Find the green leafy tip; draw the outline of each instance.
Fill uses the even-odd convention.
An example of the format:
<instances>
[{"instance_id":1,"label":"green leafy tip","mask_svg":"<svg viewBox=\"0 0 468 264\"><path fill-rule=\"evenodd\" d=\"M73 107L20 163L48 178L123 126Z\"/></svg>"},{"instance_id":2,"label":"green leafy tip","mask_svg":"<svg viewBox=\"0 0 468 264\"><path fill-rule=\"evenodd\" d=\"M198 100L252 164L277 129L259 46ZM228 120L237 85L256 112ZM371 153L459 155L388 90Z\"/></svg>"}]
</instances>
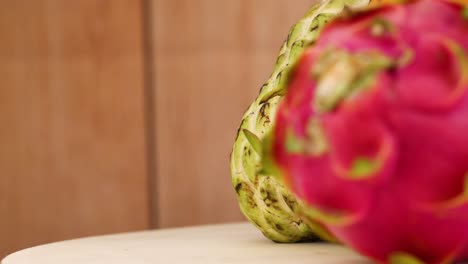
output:
<instances>
[{"instance_id":1,"label":"green leafy tip","mask_svg":"<svg viewBox=\"0 0 468 264\"><path fill-rule=\"evenodd\" d=\"M412 255L407 253L401 252L396 252L398 253L394 253L390 256L389 261L390 264L424 264L424 262Z\"/></svg>"},{"instance_id":2,"label":"green leafy tip","mask_svg":"<svg viewBox=\"0 0 468 264\"><path fill-rule=\"evenodd\" d=\"M281 170L274 159L273 146L273 133L274 129L271 129L265 136L263 139L262 144L261 167L261 168L258 173L262 175L271 176L281 181L282 179L282 175Z\"/></svg>"},{"instance_id":3,"label":"green leafy tip","mask_svg":"<svg viewBox=\"0 0 468 264\"><path fill-rule=\"evenodd\" d=\"M466 20L468 20L468 6L465 6L462 10L462 17Z\"/></svg>"},{"instance_id":4,"label":"green leafy tip","mask_svg":"<svg viewBox=\"0 0 468 264\"><path fill-rule=\"evenodd\" d=\"M359 157L353 162L350 173L353 179L360 179L365 178L372 175L379 169L380 165L380 163L374 160L363 157Z\"/></svg>"},{"instance_id":5,"label":"green leafy tip","mask_svg":"<svg viewBox=\"0 0 468 264\"><path fill-rule=\"evenodd\" d=\"M293 154L302 154L304 151L304 142L301 138L297 137L292 129L288 129L287 131L285 144L286 150L288 153Z\"/></svg>"},{"instance_id":6,"label":"green leafy tip","mask_svg":"<svg viewBox=\"0 0 468 264\"><path fill-rule=\"evenodd\" d=\"M241 130L244 134L247 140L251 145L255 152L259 155L263 154L262 153L262 143L260 139L253 133L250 131L246 129Z\"/></svg>"}]
</instances>

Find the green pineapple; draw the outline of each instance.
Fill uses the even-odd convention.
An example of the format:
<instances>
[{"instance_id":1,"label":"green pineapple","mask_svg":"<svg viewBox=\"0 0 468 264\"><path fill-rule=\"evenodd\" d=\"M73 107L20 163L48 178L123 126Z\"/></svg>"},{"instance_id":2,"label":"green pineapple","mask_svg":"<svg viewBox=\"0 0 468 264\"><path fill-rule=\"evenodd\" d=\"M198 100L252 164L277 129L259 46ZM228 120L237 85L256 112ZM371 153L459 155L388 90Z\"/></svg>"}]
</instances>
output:
<instances>
[{"instance_id":1,"label":"green pineapple","mask_svg":"<svg viewBox=\"0 0 468 264\"><path fill-rule=\"evenodd\" d=\"M233 149L231 156L231 166L232 182L236 192L241 210L250 222L256 225L266 237L276 242L292 242L316 240L318 237L333 240L317 223L309 222L305 223L299 215L300 204L284 185L272 176L260 171L261 167L262 143L266 134L272 127L278 104L285 93L285 85L290 71L305 48L315 41L324 25L343 11L345 7L356 8L367 6L371 0L326 0L314 5L300 21L292 27L287 39L281 49L272 75L260 90L260 94L250 106L243 117Z\"/></svg>"}]
</instances>

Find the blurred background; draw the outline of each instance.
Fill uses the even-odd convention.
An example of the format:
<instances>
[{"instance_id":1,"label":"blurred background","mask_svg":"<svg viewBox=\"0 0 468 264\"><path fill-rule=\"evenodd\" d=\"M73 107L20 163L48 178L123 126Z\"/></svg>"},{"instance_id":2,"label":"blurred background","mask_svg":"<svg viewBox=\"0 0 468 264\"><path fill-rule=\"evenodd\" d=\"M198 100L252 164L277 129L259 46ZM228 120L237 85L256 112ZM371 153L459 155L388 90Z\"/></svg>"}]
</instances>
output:
<instances>
[{"instance_id":1,"label":"blurred background","mask_svg":"<svg viewBox=\"0 0 468 264\"><path fill-rule=\"evenodd\" d=\"M229 154L241 116L269 75L280 46L292 24L303 15L314 0L61 0L0 0L0 259L14 251L43 243L79 237L129 231L239 221L243 220L230 182Z\"/></svg>"}]
</instances>

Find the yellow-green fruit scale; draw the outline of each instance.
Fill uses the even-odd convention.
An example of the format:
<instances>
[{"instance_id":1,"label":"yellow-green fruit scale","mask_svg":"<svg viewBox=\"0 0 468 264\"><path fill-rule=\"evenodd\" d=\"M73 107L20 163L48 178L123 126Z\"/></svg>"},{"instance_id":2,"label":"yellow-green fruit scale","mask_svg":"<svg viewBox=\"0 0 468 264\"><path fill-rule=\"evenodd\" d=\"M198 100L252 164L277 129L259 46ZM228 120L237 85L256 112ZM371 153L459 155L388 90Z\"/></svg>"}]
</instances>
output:
<instances>
[{"instance_id":1,"label":"yellow-green fruit scale","mask_svg":"<svg viewBox=\"0 0 468 264\"><path fill-rule=\"evenodd\" d=\"M307 12L305 16L294 25L290 31L287 39L282 46L275 66L272 75L262 87L259 95L244 114L231 155L231 172L233 186L236 192L241 210L248 220L258 227L266 237L276 242L293 242L314 240L320 238L330 239L317 223L303 221L300 215L302 211L300 203L288 189L276 178L271 175L265 175L260 171L263 140L265 135L272 128L276 111L278 104L285 93L287 78L290 71L306 47L313 45L324 25L348 8L359 8L367 6L371 0L325 0L316 4Z\"/></svg>"}]
</instances>

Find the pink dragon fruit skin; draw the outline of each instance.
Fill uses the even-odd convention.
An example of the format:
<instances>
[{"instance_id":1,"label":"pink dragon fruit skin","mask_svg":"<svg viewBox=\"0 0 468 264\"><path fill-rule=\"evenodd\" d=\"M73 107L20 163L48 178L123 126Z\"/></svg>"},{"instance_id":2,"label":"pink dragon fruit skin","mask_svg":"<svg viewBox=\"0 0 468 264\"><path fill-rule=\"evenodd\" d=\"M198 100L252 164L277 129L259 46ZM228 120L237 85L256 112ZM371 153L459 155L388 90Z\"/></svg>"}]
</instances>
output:
<instances>
[{"instance_id":1,"label":"pink dragon fruit skin","mask_svg":"<svg viewBox=\"0 0 468 264\"><path fill-rule=\"evenodd\" d=\"M305 52L290 77L288 92L278 111L272 146L273 158L287 184L310 211L304 214L319 221L341 242L382 263L449 263L453 261L468 260L468 32L467 1L419 0L394 3L343 17L331 23L321 34L317 43Z\"/></svg>"}]
</instances>

